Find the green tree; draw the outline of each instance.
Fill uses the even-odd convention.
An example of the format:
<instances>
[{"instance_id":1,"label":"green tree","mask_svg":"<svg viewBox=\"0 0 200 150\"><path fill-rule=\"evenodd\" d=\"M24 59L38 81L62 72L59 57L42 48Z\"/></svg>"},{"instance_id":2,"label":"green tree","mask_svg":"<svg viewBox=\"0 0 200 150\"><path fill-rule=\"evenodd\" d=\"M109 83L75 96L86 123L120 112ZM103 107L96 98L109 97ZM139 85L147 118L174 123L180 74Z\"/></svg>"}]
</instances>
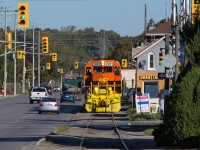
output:
<instances>
[{"instance_id":1,"label":"green tree","mask_svg":"<svg viewBox=\"0 0 200 150\"><path fill-rule=\"evenodd\" d=\"M176 83L175 84L172 92L169 97L165 100L167 104L165 108L166 109L163 123L154 130L153 134L156 142L159 146L163 145L165 146L169 146L181 148L200 148L200 66L200 59L199 55L200 51L200 46L199 42L200 38L200 30L195 25L193 26L189 23L184 27L185 31L181 33L182 37L184 35L186 43L185 44L185 50L186 58L188 62L183 72L181 72ZM196 27L198 29L194 32Z\"/></svg>"}]
</instances>

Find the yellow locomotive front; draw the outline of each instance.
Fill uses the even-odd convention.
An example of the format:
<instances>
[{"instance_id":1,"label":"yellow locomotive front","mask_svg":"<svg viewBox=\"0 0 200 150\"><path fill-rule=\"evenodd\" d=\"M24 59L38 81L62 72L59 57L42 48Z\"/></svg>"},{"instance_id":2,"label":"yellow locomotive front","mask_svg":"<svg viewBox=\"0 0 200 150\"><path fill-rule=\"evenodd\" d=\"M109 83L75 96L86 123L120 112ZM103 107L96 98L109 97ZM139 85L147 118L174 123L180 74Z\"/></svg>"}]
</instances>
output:
<instances>
[{"instance_id":1,"label":"yellow locomotive front","mask_svg":"<svg viewBox=\"0 0 200 150\"><path fill-rule=\"evenodd\" d=\"M84 85L86 90L86 94L85 98L86 98L85 106L85 110L88 112L116 112L120 111L121 107L121 101L122 81L121 68L120 63L114 60L100 59L96 59L98 60L92 60L88 62L85 66L84 71Z\"/></svg>"}]
</instances>

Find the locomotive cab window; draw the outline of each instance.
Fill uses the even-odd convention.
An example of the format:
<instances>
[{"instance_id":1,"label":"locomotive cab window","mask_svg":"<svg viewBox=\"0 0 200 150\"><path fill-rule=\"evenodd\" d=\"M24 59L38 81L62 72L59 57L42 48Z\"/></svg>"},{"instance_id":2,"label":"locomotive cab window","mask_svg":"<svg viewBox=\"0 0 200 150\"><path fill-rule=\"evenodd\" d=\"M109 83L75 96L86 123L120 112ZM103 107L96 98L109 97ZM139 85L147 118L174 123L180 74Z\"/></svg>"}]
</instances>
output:
<instances>
[{"instance_id":1,"label":"locomotive cab window","mask_svg":"<svg viewBox=\"0 0 200 150\"><path fill-rule=\"evenodd\" d=\"M120 69L117 67L115 67L115 75L120 75Z\"/></svg>"},{"instance_id":2,"label":"locomotive cab window","mask_svg":"<svg viewBox=\"0 0 200 150\"><path fill-rule=\"evenodd\" d=\"M112 72L112 67L104 67L104 72Z\"/></svg>"},{"instance_id":3,"label":"locomotive cab window","mask_svg":"<svg viewBox=\"0 0 200 150\"><path fill-rule=\"evenodd\" d=\"M200 4L200 0L195 0L194 3L195 4Z\"/></svg>"},{"instance_id":4,"label":"locomotive cab window","mask_svg":"<svg viewBox=\"0 0 200 150\"><path fill-rule=\"evenodd\" d=\"M86 69L86 74L89 75L91 74L91 69L92 68L88 67Z\"/></svg>"},{"instance_id":5,"label":"locomotive cab window","mask_svg":"<svg viewBox=\"0 0 200 150\"><path fill-rule=\"evenodd\" d=\"M102 72L102 68L100 67L94 67L94 72Z\"/></svg>"}]
</instances>

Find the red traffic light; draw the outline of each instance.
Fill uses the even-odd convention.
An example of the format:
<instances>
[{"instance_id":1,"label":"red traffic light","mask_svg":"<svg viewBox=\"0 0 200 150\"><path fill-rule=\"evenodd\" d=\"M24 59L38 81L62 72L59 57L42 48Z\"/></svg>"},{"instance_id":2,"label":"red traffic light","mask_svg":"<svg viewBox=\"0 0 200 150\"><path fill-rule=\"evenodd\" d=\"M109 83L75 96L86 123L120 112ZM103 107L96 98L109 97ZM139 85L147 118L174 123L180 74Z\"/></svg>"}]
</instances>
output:
<instances>
[{"instance_id":1,"label":"red traffic light","mask_svg":"<svg viewBox=\"0 0 200 150\"><path fill-rule=\"evenodd\" d=\"M20 9L21 11L25 10L25 6L21 6Z\"/></svg>"}]
</instances>

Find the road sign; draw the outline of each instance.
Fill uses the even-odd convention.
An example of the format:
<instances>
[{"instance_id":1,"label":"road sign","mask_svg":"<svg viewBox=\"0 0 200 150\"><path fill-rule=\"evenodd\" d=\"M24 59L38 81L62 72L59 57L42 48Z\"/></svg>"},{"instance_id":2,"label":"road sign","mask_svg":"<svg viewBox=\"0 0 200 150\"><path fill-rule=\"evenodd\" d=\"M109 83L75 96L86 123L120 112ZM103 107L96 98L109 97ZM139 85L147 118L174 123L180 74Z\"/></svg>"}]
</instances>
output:
<instances>
[{"instance_id":1,"label":"road sign","mask_svg":"<svg viewBox=\"0 0 200 150\"><path fill-rule=\"evenodd\" d=\"M166 54L164 58L164 64L166 67L170 67L171 68L175 66L176 64L176 57L172 54Z\"/></svg>"},{"instance_id":2,"label":"road sign","mask_svg":"<svg viewBox=\"0 0 200 150\"><path fill-rule=\"evenodd\" d=\"M161 79L166 78L166 73L158 73L158 78Z\"/></svg>"},{"instance_id":3,"label":"road sign","mask_svg":"<svg viewBox=\"0 0 200 150\"><path fill-rule=\"evenodd\" d=\"M166 70L166 77L169 78L173 78L173 72L174 74L173 70Z\"/></svg>"}]
</instances>

